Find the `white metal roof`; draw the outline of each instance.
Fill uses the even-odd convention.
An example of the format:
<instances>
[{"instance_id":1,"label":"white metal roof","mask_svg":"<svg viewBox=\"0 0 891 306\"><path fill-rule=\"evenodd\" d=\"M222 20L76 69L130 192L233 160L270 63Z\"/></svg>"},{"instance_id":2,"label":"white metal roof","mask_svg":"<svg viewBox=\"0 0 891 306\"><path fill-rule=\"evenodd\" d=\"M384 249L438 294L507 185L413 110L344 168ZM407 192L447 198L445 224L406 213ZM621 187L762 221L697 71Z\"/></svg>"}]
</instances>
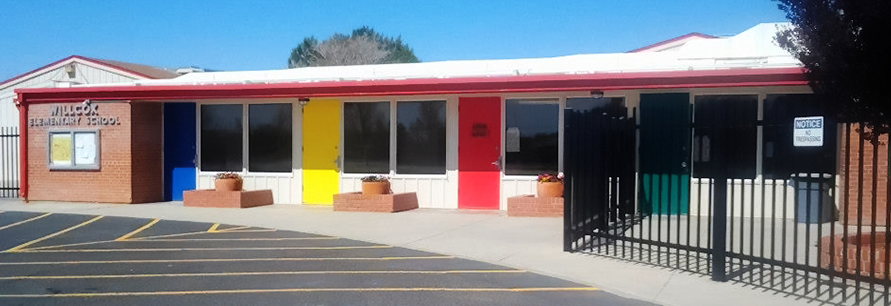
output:
<instances>
[{"instance_id":1,"label":"white metal roof","mask_svg":"<svg viewBox=\"0 0 891 306\"><path fill-rule=\"evenodd\" d=\"M290 69L256 71L202 72L191 73L173 79L157 80L139 80L132 83L91 85L95 86L162 85L202 85L244 83L270 83L338 81L389 80L421 78L456 78L501 76L575 74L693 70L712 70L736 68L768 68L801 67L800 62L777 45L774 38L779 28L789 26L789 23L766 23L757 25L735 36L710 39L689 40L682 45L660 52L597 54L574 55L549 58L444 61L419 63L294 68Z\"/></svg>"}]
</instances>

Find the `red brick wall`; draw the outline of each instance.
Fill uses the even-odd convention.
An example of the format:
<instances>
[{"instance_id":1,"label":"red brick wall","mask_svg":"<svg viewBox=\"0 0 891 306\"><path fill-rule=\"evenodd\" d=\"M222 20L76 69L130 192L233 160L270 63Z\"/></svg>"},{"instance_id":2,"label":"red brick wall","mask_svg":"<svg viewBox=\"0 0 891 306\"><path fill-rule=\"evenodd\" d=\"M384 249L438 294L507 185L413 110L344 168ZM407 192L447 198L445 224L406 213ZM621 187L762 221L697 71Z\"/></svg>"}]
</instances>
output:
<instances>
[{"instance_id":1,"label":"red brick wall","mask_svg":"<svg viewBox=\"0 0 891 306\"><path fill-rule=\"evenodd\" d=\"M137 203L149 201L157 201L162 198L161 167L161 111L160 104L132 105L125 103L103 103L98 106L99 115L103 117L120 117L120 125L104 126L87 126L85 117L78 126L46 127L28 127L28 140L29 200L118 203ZM47 164L47 143L48 131L80 129L88 130L98 128L100 137L100 168L96 170L49 170ZM28 118L48 117L51 105L30 105ZM131 117L131 112L138 114Z\"/></svg>"},{"instance_id":2,"label":"red brick wall","mask_svg":"<svg viewBox=\"0 0 891 306\"><path fill-rule=\"evenodd\" d=\"M840 132L839 143L839 183L839 203L840 219L848 225L872 225L872 214L876 214L876 225L886 225L888 186L888 135L881 136L877 152L877 168L873 168L874 152L874 147L868 139L863 141L862 173L860 169L861 162L860 155L860 145L861 137L858 131L859 125L853 125L847 134L842 127ZM873 213L872 204L873 194L876 198L876 209ZM850 140L850 151L845 146ZM845 172L846 164L848 165L848 172ZM860 174L862 174L862 185L860 181ZM875 191L872 187L875 182ZM857 209L862 209L859 214ZM850 152L850 158L846 155ZM847 211L845 208L847 200Z\"/></svg>"},{"instance_id":3,"label":"red brick wall","mask_svg":"<svg viewBox=\"0 0 891 306\"><path fill-rule=\"evenodd\" d=\"M163 184L162 135L163 131L162 124L163 107L161 103L140 103L131 105L131 129L132 179L132 203L158 202L163 200Z\"/></svg>"}]
</instances>

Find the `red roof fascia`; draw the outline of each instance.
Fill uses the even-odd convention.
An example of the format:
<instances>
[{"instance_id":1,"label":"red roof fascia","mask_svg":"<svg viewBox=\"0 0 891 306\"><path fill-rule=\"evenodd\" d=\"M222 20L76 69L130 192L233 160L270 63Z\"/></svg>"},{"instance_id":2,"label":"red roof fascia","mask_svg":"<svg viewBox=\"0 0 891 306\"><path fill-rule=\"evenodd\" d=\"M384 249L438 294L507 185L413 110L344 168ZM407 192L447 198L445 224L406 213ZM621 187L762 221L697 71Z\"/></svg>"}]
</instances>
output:
<instances>
[{"instance_id":1,"label":"red roof fascia","mask_svg":"<svg viewBox=\"0 0 891 306\"><path fill-rule=\"evenodd\" d=\"M56 61L38 68L11 78L4 81L0 82L0 86L14 81L22 78L39 71L66 61L73 59L78 59L90 62L99 65L122 71L148 79L154 79L156 78L137 72L115 65L103 62L90 58L77 55L72 55Z\"/></svg>"},{"instance_id":2,"label":"red roof fascia","mask_svg":"<svg viewBox=\"0 0 891 306\"><path fill-rule=\"evenodd\" d=\"M447 94L576 91L645 89L728 87L779 86L807 85L803 68L771 68L767 69L737 69L702 71L643 72L627 73L604 73L569 75L551 75L457 78L437 78L394 80L356 81L295 82L285 83L246 83L207 85L120 86L57 88L25 88L15 90L20 94L23 103L33 104L40 103L79 102L87 99L96 100L147 100L152 101L167 100L250 98L317 97L337 97Z\"/></svg>"},{"instance_id":3,"label":"red roof fascia","mask_svg":"<svg viewBox=\"0 0 891 306\"><path fill-rule=\"evenodd\" d=\"M659 42L636 49L627 52L630 53L635 53L654 48L692 37L697 37L709 39L718 38L717 36L708 35L694 32L667 40Z\"/></svg>"}]
</instances>

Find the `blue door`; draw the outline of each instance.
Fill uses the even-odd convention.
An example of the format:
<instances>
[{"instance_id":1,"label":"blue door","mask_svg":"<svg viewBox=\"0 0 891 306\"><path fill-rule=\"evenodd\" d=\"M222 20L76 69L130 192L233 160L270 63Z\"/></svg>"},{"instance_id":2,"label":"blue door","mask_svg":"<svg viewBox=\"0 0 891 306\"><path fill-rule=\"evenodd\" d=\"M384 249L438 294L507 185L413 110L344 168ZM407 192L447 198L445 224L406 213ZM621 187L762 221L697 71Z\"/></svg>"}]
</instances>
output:
<instances>
[{"instance_id":1,"label":"blue door","mask_svg":"<svg viewBox=\"0 0 891 306\"><path fill-rule=\"evenodd\" d=\"M196 103L165 103L164 108L164 187L165 201L181 201L183 197L183 191L196 189L196 168L195 164L196 154Z\"/></svg>"}]
</instances>

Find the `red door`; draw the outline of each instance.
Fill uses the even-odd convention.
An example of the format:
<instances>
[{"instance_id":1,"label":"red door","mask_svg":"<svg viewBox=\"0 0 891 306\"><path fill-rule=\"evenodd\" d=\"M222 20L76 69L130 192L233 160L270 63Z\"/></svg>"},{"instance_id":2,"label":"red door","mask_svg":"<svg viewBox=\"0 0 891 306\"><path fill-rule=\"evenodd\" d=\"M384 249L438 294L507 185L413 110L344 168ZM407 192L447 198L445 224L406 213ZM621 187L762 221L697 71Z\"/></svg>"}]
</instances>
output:
<instances>
[{"instance_id":1,"label":"red door","mask_svg":"<svg viewBox=\"0 0 891 306\"><path fill-rule=\"evenodd\" d=\"M500 171L499 167L501 150L501 97L473 97L459 99L458 193L458 208L463 209L499 209L500 183Z\"/></svg>"}]
</instances>

